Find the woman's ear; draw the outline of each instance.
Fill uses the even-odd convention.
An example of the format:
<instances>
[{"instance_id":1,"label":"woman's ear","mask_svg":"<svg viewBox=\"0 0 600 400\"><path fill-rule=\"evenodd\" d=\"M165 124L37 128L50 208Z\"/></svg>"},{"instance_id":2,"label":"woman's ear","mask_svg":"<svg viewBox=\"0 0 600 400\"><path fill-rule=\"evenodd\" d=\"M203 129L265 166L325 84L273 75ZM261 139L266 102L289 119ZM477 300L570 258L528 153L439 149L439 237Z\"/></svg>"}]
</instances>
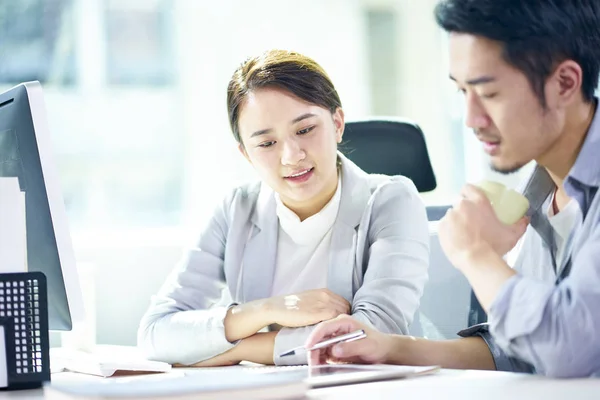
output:
<instances>
[{"instance_id":1,"label":"woman's ear","mask_svg":"<svg viewBox=\"0 0 600 400\"><path fill-rule=\"evenodd\" d=\"M243 144L241 143L238 144L238 149L240 152L248 162L252 164L252 163Z\"/></svg>"},{"instance_id":2,"label":"woman's ear","mask_svg":"<svg viewBox=\"0 0 600 400\"><path fill-rule=\"evenodd\" d=\"M335 112L332 115L334 125L336 132L336 139L337 143L341 143L345 127L344 113L342 109L341 108L337 108Z\"/></svg>"}]
</instances>

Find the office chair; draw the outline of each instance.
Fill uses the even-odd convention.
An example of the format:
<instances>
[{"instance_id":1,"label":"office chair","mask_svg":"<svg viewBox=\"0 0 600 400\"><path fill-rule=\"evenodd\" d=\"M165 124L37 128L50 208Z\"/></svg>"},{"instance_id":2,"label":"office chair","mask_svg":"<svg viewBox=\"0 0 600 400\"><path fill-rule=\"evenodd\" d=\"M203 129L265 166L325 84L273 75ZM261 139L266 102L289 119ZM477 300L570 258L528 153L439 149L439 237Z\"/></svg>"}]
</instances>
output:
<instances>
[{"instance_id":1,"label":"office chair","mask_svg":"<svg viewBox=\"0 0 600 400\"><path fill-rule=\"evenodd\" d=\"M351 160L366 172L390 175L402 175L411 179L419 192L426 192L435 189L437 184L428 153L423 133L419 126L407 120L391 118L347 122L340 150ZM419 309L409 330L410 335L425 337L432 339L442 339L457 338L456 333L468 326L474 317L471 305L471 288L465 277L451 265L441 248L437 234L437 221L442 218L449 206L429 206L427 212L430 228L430 256L429 279L425 287Z\"/></svg>"},{"instance_id":2,"label":"office chair","mask_svg":"<svg viewBox=\"0 0 600 400\"><path fill-rule=\"evenodd\" d=\"M430 161L423 133L417 125L407 120L386 118L357 121L346 123L341 150L346 156L366 172L388 175L402 175L411 179L419 192L427 192L435 189L437 182Z\"/></svg>"}]
</instances>

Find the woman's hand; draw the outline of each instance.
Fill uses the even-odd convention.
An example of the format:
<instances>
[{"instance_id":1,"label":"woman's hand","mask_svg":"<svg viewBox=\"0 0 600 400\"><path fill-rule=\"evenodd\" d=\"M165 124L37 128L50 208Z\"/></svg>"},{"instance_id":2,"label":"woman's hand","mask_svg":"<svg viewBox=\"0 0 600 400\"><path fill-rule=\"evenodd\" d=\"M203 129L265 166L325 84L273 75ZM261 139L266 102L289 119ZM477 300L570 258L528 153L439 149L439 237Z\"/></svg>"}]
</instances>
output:
<instances>
[{"instance_id":1,"label":"woman's hand","mask_svg":"<svg viewBox=\"0 0 600 400\"><path fill-rule=\"evenodd\" d=\"M327 289L316 289L295 294L273 297L266 300L265 308L273 323L286 327L301 327L315 324L319 322L331 319L343 314L348 314L350 311L350 305L347 300Z\"/></svg>"},{"instance_id":2,"label":"woman's hand","mask_svg":"<svg viewBox=\"0 0 600 400\"><path fill-rule=\"evenodd\" d=\"M205 360L189 366L190 367L213 367L230 366L239 364L242 360L234 360L230 357L232 356L226 352L218 355L209 359ZM186 367L185 365L176 364L172 367Z\"/></svg>"},{"instance_id":3,"label":"woman's hand","mask_svg":"<svg viewBox=\"0 0 600 400\"><path fill-rule=\"evenodd\" d=\"M260 332L242 340L236 346L225 352L214 357L197 363L189 367L215 367L236 365L243 361L248 361L256 363L269 365L273 363L273 355L274 343L277 332ZM173 365L176 366L183 366L181 365Z\"/></svg>"},{"instance_id":4,"label":"woman's hand","mask_svg":"<svg viewBox=\"0 0 600 400\"><path fill-rule=\"evenodd\" d=\"M386 363L392 350L392 343L391 336L382 333L370 328L351 317L346 315L342 315L332 320L320 323L306 341L305 347L309 348L326 339L362 329L367 334L367 338L345 343L339 343L329 347L322 349L311 351L309 355L309 365L316 365L334 363Z\"/></svg>"},{"instance_id":5,"label":"woman's hand","mask_svg":"<svg viewBox=\"0 0 600 400\"><path fill-rule=\"evenodd\" d=\"M225 335L227 340L231 342L250 337L266 326L277 324L283 327L301 327L315 324L322 321L334 318L341 314L349 314L351 305L342 297L326 289L316 289L293 294L262 299L235 306L229 309L224 320Z\"/></svg>"}]
</instances>

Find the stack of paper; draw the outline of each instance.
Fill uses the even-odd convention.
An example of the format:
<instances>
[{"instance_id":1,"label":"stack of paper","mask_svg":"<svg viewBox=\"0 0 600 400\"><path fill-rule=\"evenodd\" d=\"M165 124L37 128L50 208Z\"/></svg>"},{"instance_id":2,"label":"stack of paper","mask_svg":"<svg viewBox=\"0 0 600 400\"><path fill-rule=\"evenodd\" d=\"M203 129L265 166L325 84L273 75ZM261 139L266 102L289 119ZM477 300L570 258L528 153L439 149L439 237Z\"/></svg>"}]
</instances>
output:
<instances>
[{"instance_id":1,"label":"stack of paper","mask_svg":"<svg viewBox=\"0 0 600 400\"><path fill-rule=\"evenodd\" d=\"M18 178L14 177L0 177L0 273L23 272L27 272L26 251L26 231L25 208L25 194L20 191Z\"/></svg>"}]
</instances>

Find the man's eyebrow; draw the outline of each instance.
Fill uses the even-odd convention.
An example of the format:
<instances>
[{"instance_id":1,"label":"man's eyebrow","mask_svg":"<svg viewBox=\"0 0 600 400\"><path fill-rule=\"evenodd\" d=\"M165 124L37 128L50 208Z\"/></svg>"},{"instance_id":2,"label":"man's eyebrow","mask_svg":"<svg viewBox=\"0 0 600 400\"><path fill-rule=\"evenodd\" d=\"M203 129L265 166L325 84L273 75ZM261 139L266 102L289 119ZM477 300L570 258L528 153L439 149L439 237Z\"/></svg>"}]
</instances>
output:
<instances>
[{"instance_id":1,"label":"man's eyebrow","mask_svg":"<svg viewBox=\"0 0 600 400\"><path fill-rule=\"evenodd\" d=\"M482 76L477 78L476 78L466 81L466 85L472 86L489 83L496 81L496 78L491 76ZM452 81L456 82L456 80L451 74L449 77Z\"/></svg>"}]
</instances>

